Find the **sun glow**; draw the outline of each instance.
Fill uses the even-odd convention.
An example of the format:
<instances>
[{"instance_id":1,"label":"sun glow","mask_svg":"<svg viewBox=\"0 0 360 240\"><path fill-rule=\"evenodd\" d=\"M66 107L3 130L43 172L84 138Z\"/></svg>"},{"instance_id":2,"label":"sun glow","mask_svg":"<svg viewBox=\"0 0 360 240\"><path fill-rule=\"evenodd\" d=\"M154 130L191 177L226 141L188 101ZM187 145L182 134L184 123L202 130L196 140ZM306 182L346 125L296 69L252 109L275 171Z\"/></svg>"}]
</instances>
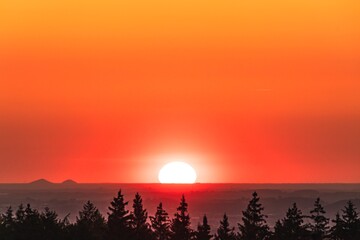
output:
<instances>
[{"instance_id":1,"label":"sun glow","mask_svg":"<svg viewBox=\"0 0 360 240\"><path fill-rule=\"evenodd\" d=\"M163 166L159 172L158 178L160 183L173 183L188 184L195 183L197 178L197 176L196 172L194 168L188 164L184 162L177 161L175 162L171 162Z\"/></svg>"}]
</instances>

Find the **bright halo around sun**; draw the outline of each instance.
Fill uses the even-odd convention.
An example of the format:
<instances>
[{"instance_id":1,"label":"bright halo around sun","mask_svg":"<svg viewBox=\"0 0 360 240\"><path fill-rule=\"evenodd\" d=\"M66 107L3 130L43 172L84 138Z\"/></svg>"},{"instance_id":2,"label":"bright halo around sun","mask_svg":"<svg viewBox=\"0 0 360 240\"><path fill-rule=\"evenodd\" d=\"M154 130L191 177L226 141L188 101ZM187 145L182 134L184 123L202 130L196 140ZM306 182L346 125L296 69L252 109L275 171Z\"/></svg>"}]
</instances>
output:
<instances>
[{"instance_id":1,"label":"bright halo around sun","mask_svg":"<svg viewBox=\"0 0 360 240\"><path fill-rule=\"evenodd\" d=\"M185 184L191 184L196 182L197 176L195 169L187 163L179 161L174 161L176 162L171 162L163 166L159 172L158 178L160 183L164 183L166 184L170 183Z\"/></svg>"}]
</instances>

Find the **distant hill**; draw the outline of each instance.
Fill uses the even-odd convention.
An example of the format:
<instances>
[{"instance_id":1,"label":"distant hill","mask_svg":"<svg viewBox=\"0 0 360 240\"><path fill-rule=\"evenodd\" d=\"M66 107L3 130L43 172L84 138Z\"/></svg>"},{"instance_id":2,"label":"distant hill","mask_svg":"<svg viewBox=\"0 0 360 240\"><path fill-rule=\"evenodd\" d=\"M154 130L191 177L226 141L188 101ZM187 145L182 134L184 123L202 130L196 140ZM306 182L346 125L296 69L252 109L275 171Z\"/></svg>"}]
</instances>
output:
<instances>
[{"instance_id":1,"label":"distant hill","mask_svg":"<svg viewBox=\"0 0 360 240\"><path fill-rule=\"evenodd\" d=\"M50 189L67 188L71 188L76 187L79 185L74 180L68 179L60 183L54 183L49 181L45 179L40 179L36 180L27 184L27 188L34 189Z\"/></svg>"},{"instance_id":2,"label":"distant hill","mask_svg":"<svg viewBox=\"0 0 360 240\"><path fill-rule=\"evenodd\" d=\"M45 179L40 179L36 180L32 182L28 183L31 185L36 186L46 186L44 187L52 186L53 184L53 183Z\"/></svg>"},{"instance_id":3,"label":"distant hill","mask_svg":"<svg viewBox=\"0 0 360 240\"><path fill-rule=\"evenodd\" d=\"M75 181L71 179L68 179L64 181L60 184L64 185L69 186L77 185L77 181L76 183Z\"/></svg>"}]
</instances>

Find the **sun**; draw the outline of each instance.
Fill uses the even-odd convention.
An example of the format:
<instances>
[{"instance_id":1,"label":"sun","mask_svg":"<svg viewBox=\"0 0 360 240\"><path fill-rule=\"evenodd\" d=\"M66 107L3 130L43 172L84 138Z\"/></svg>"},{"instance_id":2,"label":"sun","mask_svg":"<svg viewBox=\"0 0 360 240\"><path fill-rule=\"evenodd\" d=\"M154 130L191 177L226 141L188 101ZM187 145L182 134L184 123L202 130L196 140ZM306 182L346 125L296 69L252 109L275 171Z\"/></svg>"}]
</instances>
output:
<instances>
[{"instance_id":1,"label":"sun","mask_svg":"<svg viewBox=\"0 0 360 240\"><path fill-rule=\"evenodd\" d=\"M187 184L191 184L196 182L197 176L195 169L190 165L184 162L179 161L175 161L167 164L163 166L159 172L158 177L160 183L172 183Z\"/></svg>"}]
</instances>

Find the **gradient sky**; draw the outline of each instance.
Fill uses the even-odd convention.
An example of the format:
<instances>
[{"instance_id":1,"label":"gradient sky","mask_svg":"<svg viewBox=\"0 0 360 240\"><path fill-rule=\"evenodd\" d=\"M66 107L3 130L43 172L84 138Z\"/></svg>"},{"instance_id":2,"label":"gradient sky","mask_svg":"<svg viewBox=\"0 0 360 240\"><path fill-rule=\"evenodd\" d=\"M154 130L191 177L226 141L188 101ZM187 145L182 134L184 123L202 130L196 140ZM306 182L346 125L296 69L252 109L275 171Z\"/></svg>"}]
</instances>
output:
<instances>
[{"instance_id":1,"label":"gradient sky","mask_svg":"<svg viewBox=\"0 0 360 240\"><path fill-rule=\"evenodd\" d=\"M182 159L196 168L199 182L360 182L360 0L228 0L224 1L202 0L86 0L1 0L0 5L0 182L25 182L40 178L58 181L70 178L80 182L157 182L157 174L162 165L174 159Z\"/></svg>"}]
</instances>

